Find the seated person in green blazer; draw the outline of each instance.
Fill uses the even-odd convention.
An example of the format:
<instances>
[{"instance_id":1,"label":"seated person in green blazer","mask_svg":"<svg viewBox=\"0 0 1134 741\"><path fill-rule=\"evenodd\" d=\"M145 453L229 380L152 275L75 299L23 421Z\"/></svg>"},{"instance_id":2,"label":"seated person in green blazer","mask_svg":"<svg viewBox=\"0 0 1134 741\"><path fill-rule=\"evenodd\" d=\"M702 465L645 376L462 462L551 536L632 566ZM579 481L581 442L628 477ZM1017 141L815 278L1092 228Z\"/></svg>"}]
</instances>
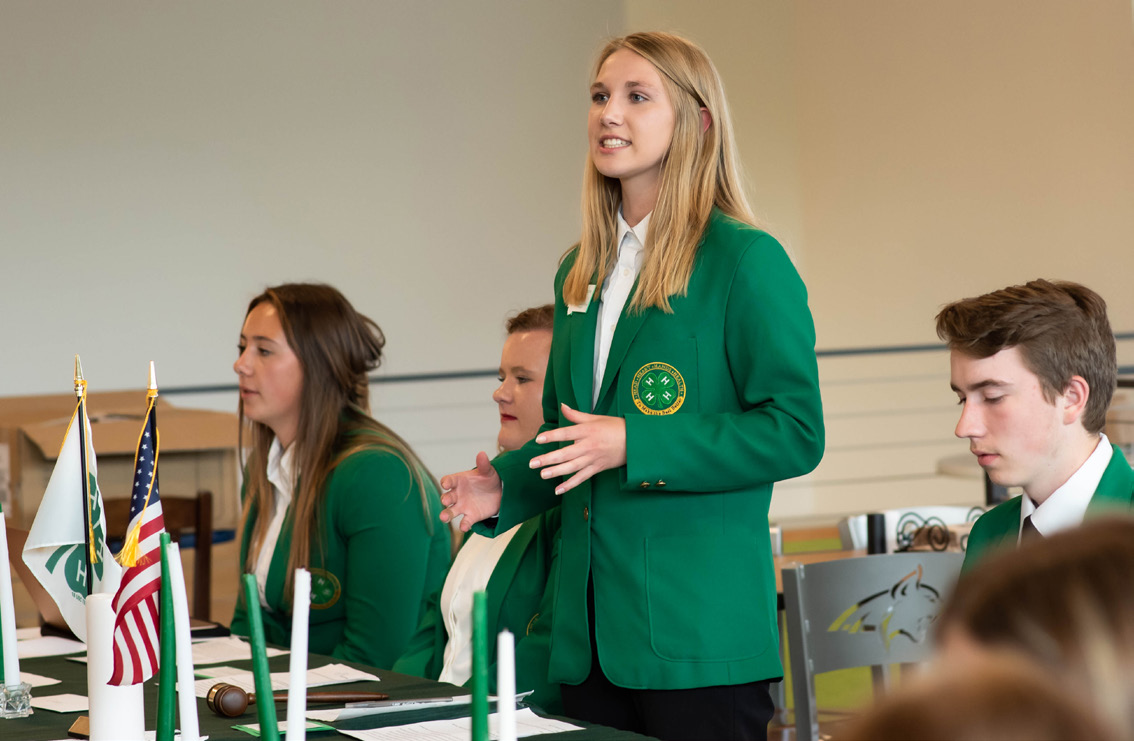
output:
<instances>
[{"instance_id":1,"label":"seated person in green blazer","mask_svg":"<svg viewBox=\"0 0 1134 741\"><path fill-rule=\"evenodd\" d=\"M994 548L1016 546L1022 538L1053 533L1077 526L1087 517L1113 508L1130 509L1134 495L1134 473L1120 450L1111 445L1102 431L1117 377L1116 346L1102 297L1076 283L1038 280L949 304L937 316L937 332L951 350L951 385L963 406L955 435L969 439L971 451L994 484L1022 487L1024 495L1008 500L979 517L968 539L965 569L969 569Z\"/></svg>"},{"instance_id":2,"label":"seated person in green blazer","mask_svg":"<svg viewBox=\"0 0 1134 741\"><path fill-rule=\"evenodd\" d=\"M257 577L266 639L271 643L289 645L294 569L307 567L312 576L309 648L313 652L388 669L400 655L418 623L423 598L441 584L450 559L450 532L432 522L440 510L437 483L403 439L369 415L368 371L378 366L385 340L376 323L361 314L333 287L314 284L287 284L270 288L251 301L240 336L239 356L234 365L240 388L241 436L250 431L244 478L244 519L241 552L241 567ZM249 634L246 606L238 602L230 629L238 635Z\"/></svg>"},{"instance_id":3,"label":"seated person in green blazer","mask_svg":"<svg viewBox=\"0 0 1134 741\"><path fill-rule=\"evenodd\" d=\"M546 591L548 603L553 592L546 589L552 561L553 546L560 528L557 510L529 519L493 539L470 533L457 555L442 588L431 594L424 607L422 620L404 653L393 666L394 671L460 685L467 684L471 676L471 621L473 592L486 590L490 639L488 643L490 692L495 694L495 635L506 628L516 636L516 691L533 691L527 701L551 712L562 712L558 685L548 682L549 604L541 604ZM550 304L522 311L507 322L508 335L503 348L499 372L500 385L492 396L499 406L500 426L497 446L501 451L516 450L535 435L543 420L542 408L543 382L551 345L553 308Z\"/></svg>"}]
</instances>

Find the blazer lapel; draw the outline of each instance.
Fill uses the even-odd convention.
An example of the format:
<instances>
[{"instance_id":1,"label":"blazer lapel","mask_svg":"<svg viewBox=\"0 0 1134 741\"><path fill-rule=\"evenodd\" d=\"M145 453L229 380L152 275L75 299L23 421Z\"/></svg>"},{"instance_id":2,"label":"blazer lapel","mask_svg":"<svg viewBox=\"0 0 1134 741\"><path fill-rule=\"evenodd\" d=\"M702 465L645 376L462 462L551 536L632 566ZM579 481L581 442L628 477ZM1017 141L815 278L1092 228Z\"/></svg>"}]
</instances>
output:
<instances>
[{"instance_id":1,"label":"blazer lapel","mask_svg":"<svg viewBox=\"0 0 1134 741\"><path fill-rule=\"evenodd\" d=\"M503 600L519 568L523 557L537 530L538 521L535 517L521 524L502 554L489 579L486 589L488 600L486 607L486 622L490 629L495 631L499 621Z\"/></svg>"},{"instance_id":2,"label":"blazer lapel","mask_svg":"<svg viewBox=\"0 0 1134 741\"><path fill-rule=\"evenodd\" d=\"M576 312L569 313L566 320L570 329L569 353L570 357L570 375L577 409L590 412L592 407L594 367L594 354L596 327L600 300L599 296L593 295L584 313Z\"/></svg>"},{"instance_id":3,"label":"blazer lapel","mask_svg":"<svg viewBox=\"0 0 1134 741\"><path fill-rule=\"evenodd\" d=\"M1129 509L1132 505L1132 495L1134 495L1134 473L1127 462L1121 450L1114 446L1110 461L1088 506L1087 512L1092 516L1117 509Z\"/></svg>"},{"instance_id":4,"label":"blazer lapel","mask_svg":"<svg viewBox=\"0 0 1134 741\"><path fill-rule=\"evenodd\" d=\"M598 394L595 409L605 408L604 401L623 361L630 345L634 339L648 315L656 309L650 308L640 311L630 312L630 306L638 283L636 279L620 317L612 340L603 376L602 384Z\"/></svg>"}]
</instances>

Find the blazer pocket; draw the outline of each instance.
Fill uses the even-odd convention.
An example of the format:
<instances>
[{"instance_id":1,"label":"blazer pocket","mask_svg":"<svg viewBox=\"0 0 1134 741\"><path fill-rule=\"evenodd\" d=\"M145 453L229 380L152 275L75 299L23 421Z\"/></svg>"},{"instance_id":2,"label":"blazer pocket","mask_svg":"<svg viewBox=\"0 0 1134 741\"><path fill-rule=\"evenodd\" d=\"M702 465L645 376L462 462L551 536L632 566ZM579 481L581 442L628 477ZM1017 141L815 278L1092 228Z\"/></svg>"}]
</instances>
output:
<instances>
[{"instance_id":1,"label":"blazer pocket","mask_svg":"<svg viewBox=\"0 0 1134 741\"><path fill-rule=\"evenodd\" d=\"M619 414L665 415L683 413L697 413L699 404L699 380L697 343L694 337L659 338L655 340L638 335L619 371L617 401Z\"/></svg>"},{"instance_id":2,"label":"blazer pocket","mask_svg":"<svg viewBox=\"0 0 1134 741\"><path fill-rule=\"evenodd\" d=\"M766 652L771 644L772 630L769 624L766 591L775 587L765 583L757 576L759 560L755 538L736 534L657 535L646 539L646 586L651 647L660 658L673 661L734 661L754 658Z\"/></svg>"}]
</instances>

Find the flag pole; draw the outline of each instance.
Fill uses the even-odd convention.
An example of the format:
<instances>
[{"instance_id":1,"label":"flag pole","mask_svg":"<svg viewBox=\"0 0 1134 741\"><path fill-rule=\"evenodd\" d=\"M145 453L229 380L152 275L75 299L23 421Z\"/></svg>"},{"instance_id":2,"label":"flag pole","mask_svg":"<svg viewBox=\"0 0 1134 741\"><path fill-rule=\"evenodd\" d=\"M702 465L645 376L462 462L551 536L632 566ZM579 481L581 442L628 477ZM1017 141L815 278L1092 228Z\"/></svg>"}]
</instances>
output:
<instances>
[{"instance_id":1,"label":"flag pole","mask_svg":"<svg viewBox=\"0 0 1134 741\"><path fill-rule=\"evenodd\" d=\"M89 597L93 591L93 570L92 563L96 561L97 557L94 552L94 544L91 537L92 528L90 506L89 479L87 453L85 395L86 397L86 382L83 374L79 355L75 354L74 388L78 403L77 422L79 426L80 458L81 465L83 506L85 554L85 573L86 593Z\"/></svg>"}]
</instances>

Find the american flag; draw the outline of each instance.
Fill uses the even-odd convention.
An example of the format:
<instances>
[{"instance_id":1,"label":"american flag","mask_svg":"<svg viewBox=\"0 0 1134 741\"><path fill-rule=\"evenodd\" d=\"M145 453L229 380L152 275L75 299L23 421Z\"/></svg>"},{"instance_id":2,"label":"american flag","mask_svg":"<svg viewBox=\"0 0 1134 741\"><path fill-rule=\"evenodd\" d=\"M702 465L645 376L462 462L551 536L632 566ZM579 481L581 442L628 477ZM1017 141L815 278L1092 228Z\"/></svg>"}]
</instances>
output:
<instances>
[{"instance_id":1,"label":"american flag","mask_svg":"<svg viewBox=\"0 0 1134 741\"><path fill-rule=\"evenodd\" d=\"M124 569L121 583L112 603L116 615L113 632L114 669L109 685L128 685L140 683L152 677L157 670L159 649L159 597L161 582L160 534L165 530L158 488L157 464L158 456L158 436L155 407L156 391L151 391L146 417L137 447L129 523L126 542L118 558Z\"/></svg>"}]
</instances>

